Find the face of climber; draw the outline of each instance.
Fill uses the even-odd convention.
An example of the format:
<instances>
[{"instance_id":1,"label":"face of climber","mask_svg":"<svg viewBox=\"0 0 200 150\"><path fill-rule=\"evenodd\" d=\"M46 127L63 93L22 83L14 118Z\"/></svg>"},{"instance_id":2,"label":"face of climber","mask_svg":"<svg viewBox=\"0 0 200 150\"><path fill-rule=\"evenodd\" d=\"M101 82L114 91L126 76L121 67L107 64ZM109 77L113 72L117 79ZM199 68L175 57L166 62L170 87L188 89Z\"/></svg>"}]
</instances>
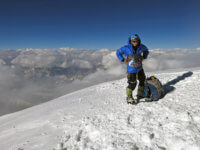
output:
<instances>
[{"instance_id":1,"label":"face of climber","mask_svg":"<svg viewBox=\"0 0 200 150\"><path fill-rule=\"evenodd\" d=\"M133 40L131 40L131 44L134 46L138 46L139 44L139 40L135 39Z\"/></svg>"}]
</instances>

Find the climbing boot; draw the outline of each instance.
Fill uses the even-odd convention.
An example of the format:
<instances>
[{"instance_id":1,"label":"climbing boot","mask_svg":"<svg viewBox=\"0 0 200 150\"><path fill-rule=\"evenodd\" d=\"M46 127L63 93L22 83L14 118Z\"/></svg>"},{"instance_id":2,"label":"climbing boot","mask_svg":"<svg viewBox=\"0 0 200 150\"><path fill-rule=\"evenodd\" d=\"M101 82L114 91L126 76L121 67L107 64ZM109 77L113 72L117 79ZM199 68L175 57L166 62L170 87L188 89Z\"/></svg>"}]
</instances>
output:
<instances>
[{"instance_id":1,"label":"climbing boot","mask_svg":"<svg viewBox=\"0 0 200 150\"><path fill-rule=\"evenodd\" d=\"M126 90L126 95L127 95L126 99L128 104L135 104L136 103L132 95L132 90L131 89L127 87Z\"/></svg>"},{"instance_id":2,"label":"climbing boot","mask_svg":"<svg viewBox=\"0 0 200 150\"><path fill-rule=\"evenodd\" d=\"M144 98L143 94L144 92L144 86L138 86L137 96L137 100L138 99Z\"/></svg>"}]
</instances>

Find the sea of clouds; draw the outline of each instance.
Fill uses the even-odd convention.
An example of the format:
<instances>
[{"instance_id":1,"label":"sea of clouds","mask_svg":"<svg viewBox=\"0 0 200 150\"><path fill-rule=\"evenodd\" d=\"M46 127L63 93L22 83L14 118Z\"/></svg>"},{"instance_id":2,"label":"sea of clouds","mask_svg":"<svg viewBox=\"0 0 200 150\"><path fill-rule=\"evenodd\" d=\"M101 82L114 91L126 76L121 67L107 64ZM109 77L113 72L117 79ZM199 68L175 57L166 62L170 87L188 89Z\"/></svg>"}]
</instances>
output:
<instances>
[{"instance_id":1,"label":"sea of clouds","mask_svg":"<svg viewBox=\"0 0 200 150\"><path fill-rule=\"evenodd\" d=\"M114 80L126 77L126 64L119 61L116 56L116 50L103 49L95 50L76 49L72 48L48 49L30 49L4 50L0 50L0 115L10 113L48 101L63 95L85 87L112 80ZM192 49L183 49L178 48L174 49L166 49L168 50L159 49L149 50L149 54L148 59L144 60L144 64L143 64L145 72L159 71L163 70L167 71L169 69L179 69L184 68L199 67L200 61L200 48Z\"/></svg>"}]
</instances>

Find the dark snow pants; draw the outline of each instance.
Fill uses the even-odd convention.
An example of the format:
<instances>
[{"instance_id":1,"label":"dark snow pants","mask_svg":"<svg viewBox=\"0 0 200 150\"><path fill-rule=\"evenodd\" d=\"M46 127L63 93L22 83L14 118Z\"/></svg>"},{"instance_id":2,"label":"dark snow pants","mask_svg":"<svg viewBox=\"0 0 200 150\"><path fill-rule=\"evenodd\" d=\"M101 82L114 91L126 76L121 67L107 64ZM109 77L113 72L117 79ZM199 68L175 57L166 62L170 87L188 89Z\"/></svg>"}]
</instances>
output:
<instances>
[{"instance_id":1,"label":"dark snow pants","mask_svg":"<svg viewBox=\"0 0 200 150\"><path fill-rule=\"evenodd\" d=\"M127 73L127 77L128 81L127 80L128 86L127 87L132 90L134 90L137 84L137 80L139 80L139 85L140 87L144 87L145 83L145 81L146 77L143 69L138 72L136 73Z\"/></svg>"}]
</instances>

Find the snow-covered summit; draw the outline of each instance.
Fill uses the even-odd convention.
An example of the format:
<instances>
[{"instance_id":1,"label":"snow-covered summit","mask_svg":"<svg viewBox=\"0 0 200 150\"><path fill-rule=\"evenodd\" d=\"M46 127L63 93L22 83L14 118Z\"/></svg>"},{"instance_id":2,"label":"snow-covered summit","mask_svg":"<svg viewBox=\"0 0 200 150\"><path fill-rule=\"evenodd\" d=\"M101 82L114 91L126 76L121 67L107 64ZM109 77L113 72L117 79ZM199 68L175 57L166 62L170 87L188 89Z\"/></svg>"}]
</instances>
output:
<instances>
[{"instance_id":1,"label":"snow-covered summit","mask_svg":"<svg viewBox=\"0 0 200 150\"><path fill-rule=\"evenodd\" d=\"M200 88L200 69L189 71L188 70L176 72L154 73L146 73L147 76L154 75L159 78L167 92L164 98L155 102L142 102L135 106L126 104L126 99L125 88L127 85L127 79L125 78L96 85L71 93L45 103L10 114L5 115L0 117L0 150L73 150L78 149L83 150L87 149L104 150L135 150L139 149L182 150L187 150L191 149L196 150L200 149L200 96L199 92ZM134 90L135 96L137 89Z\"/></svg>"}]
</instances>

